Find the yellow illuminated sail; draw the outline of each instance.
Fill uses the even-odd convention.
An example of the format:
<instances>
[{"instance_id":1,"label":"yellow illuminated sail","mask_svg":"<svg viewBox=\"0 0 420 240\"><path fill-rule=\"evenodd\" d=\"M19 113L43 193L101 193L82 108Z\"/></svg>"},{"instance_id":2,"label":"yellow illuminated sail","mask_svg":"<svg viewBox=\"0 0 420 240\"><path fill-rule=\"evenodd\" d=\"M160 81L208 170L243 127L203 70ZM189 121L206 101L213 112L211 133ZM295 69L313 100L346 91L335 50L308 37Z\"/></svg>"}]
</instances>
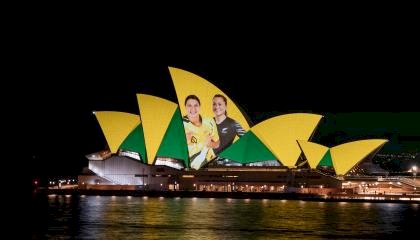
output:
<instances>
[{"instance_id":1,"label":"yellow illuminated sail","mask_svg":"<svg viewBox=\"0 0 420 240\"><path fill-rule=\"evenodd\" d=\"M224 95L227 99L227 112L229 117L237 121L246 131L250 128L244 116L234 102L225 93L208 81L201 77L187 71L183 70L177 68L169 67L169 69L176 92L182 116L186 115L185 102L185 98L189 95L196 95L200 99L201 105L200 110L200 114L205 117L214 117L212 109L212 102L214 94L220 94Z\"/></svg>"},{"instance_id":2,"label":"yellow illuminated sail","mask_svg":"<svg viewBox=\"0 0 420 240\"><path fill-rule=\"evenodd\" d=\"M319 144L311 142L298 140L299 145L307 159L308 163L311 168L316 168L321 160L327 152L329 148Z\"/></svg>"},{"instance_id":3,"label":"yellow illuminated sail","mask_svg":"<svg viewBox=\"0 0 420 240\"><path fill-rule=\"evenodd\" d=\"M121 144L132 131L136 127L140 124L140 117L137 115L128 113L112 111L99 111L94 113L99 123L104 134L109 147L112 153L116 153L118 150Z\"/></svg>"},{"instance_id":4,"label":"yellow illuminated sail","mask_svg":"<svg viewBox=\"0 0 420 240\"><path fill-rule=\"evenodd\" d=\"M143 94L137 94L137 97L143 129L146 148L148 164L152 164L153 163L160 145L174 113L177 107L178 106L174 103L165 99L149 95ZM184 135L179 137L185 137Z\"/></svg>"},{"instance_id":5,"label":"yellow illuminated sail","mask_svg":"<svg viewBox=\"0 0 420 240\"><path fill-rule=\"evenodd\" d=\"M339 145L331 148L331 155L333 162L334 167L337 175L344 175L359 162L369 155L380 149L388 140L382 139L371 139L365 140L355 141Z\"/></svg>"},{"instance_id":6,"label":"yellow illuminated sail","mask_svg":"<svg viewBox=\"0 0 420 240\"><path fill-rule=\"evenodd\" d=\"M297 140L309 140L319 122L322 117L321 115L302 113L295 113L293 114L287 114L274 117L266 120L258 124L251 128L255 135L264 143L283 165L290 167L294 167L301 153L301 150L298 145Z\"/></svg>"}]
</instances>

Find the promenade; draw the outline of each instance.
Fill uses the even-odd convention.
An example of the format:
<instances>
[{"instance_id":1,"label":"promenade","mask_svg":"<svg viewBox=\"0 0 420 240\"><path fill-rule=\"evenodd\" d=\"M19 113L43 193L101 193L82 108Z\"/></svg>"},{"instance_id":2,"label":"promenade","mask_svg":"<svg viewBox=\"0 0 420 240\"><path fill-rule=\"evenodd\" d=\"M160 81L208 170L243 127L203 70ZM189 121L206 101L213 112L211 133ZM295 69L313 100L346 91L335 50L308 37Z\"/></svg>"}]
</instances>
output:
<instances>
[{"instance_id":1,"label":"promenade","mask_svg":"<svg viewBox=\"0 0 420 240\"><path fill-rule=\"evenodd\" d=\"M144 197L191 198L224 198L247 199L274 199L295 200L312 201L335 202L381 202L404 203L420 203L420 194L404 194L400 195L392 194L385 195L381 194L335 194L323 195L304 193L285 192L281 193L277 192L221 192L199 191L155 191L133 190L96 190L74 189L41 189L35 189L34 194L39 195L88 195L111 196L125 196Z\"/></svg>"}]
</instances>

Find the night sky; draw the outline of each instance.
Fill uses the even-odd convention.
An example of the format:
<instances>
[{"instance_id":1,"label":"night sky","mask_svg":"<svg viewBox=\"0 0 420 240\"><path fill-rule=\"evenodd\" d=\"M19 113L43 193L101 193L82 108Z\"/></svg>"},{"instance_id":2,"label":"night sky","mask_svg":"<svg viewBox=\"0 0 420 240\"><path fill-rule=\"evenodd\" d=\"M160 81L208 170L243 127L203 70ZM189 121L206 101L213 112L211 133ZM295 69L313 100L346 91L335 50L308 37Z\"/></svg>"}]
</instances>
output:
<instances>
[{"instance_id":1,"label":"night sky","mask_svg":"<svg viewBox=\"0 0 420 240\"><path fill-rule=\"evenodd\" d=\"M288 48L284 46L253 48L252 52L244 52L237 48L234 53L227 51L216 56L205 55L177 58L178 53L169 58L149 58L136 51L136 54L127 53L125 49L109 52L104 45L96 46L91 42L86 45L43 45L46 49L36 50L27 61L32 64L27 70L27 91L24 95L27 99L29 141L24 156L31 164L33 176L62 175L77 175L88 162L84 155L104 149L107 144L92 111L111 110L138 113L136 93L146 93L177 101L167 66L173 66L192 72L210 81L226 93L247 112L254 124L278 114L297 112L319 113L325 116L318 128L313 140L319 143L332 146L349 141L371 137L386 138L391 140L382 151L392 152L418 151L420 143L420 124L419 93L412 80L419 79L413 62L397 52L383 51L379 47L374 49L345 46L330 47L326 51L326 45Z\"/></svg>"}]
</instances>

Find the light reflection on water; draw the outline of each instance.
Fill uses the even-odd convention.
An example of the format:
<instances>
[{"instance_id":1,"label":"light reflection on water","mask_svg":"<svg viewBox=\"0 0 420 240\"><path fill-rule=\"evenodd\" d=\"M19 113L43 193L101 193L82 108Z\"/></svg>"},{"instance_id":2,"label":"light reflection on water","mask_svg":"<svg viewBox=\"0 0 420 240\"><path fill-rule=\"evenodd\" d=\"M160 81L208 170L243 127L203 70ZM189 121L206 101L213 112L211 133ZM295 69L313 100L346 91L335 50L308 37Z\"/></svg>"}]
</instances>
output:
<instances>
[{"instance_id":1,"label":"light reflection on water","mask_svg":"<svg viewBox=\"0 0 420 240\"><path fill-rule=\"evenodd\" d=\"M107 196L95 197L97 196L71 197L56 195L43 198L38 198L33 201L33 238L76 238L99 239L236 239L301 238L382 238L403 233L415 233L418 227L420 217L418 204L364 203L349 203L288 201L276 200L184 198L154 198Z\"/></svg>"}]
</instances>

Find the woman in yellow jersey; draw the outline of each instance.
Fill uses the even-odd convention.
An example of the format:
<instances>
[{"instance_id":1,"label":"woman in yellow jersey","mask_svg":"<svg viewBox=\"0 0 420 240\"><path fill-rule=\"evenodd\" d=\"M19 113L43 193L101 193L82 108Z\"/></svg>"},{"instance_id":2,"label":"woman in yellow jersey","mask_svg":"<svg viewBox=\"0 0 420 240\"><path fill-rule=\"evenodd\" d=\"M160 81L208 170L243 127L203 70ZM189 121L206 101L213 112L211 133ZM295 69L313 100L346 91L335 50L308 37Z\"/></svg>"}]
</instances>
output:
<instances>
[{"instance_id":1,"label":"woman in yellow jersey","mask_svg":"<svg viewBox=\"0 0 420 240\"><path fill-rule=\"evenodd\" d=\"M220 143L219 137L216 124L213 118L206 118L201 116L199 112L200 110L200 101L198 97L194 95L188 95L185 100L185 104L187 115L183 117L183 122L186 134L191 168L198 169L208 161L216 157L215 156L213 149L219 147Z\"/></svg>"}]
</instances>

